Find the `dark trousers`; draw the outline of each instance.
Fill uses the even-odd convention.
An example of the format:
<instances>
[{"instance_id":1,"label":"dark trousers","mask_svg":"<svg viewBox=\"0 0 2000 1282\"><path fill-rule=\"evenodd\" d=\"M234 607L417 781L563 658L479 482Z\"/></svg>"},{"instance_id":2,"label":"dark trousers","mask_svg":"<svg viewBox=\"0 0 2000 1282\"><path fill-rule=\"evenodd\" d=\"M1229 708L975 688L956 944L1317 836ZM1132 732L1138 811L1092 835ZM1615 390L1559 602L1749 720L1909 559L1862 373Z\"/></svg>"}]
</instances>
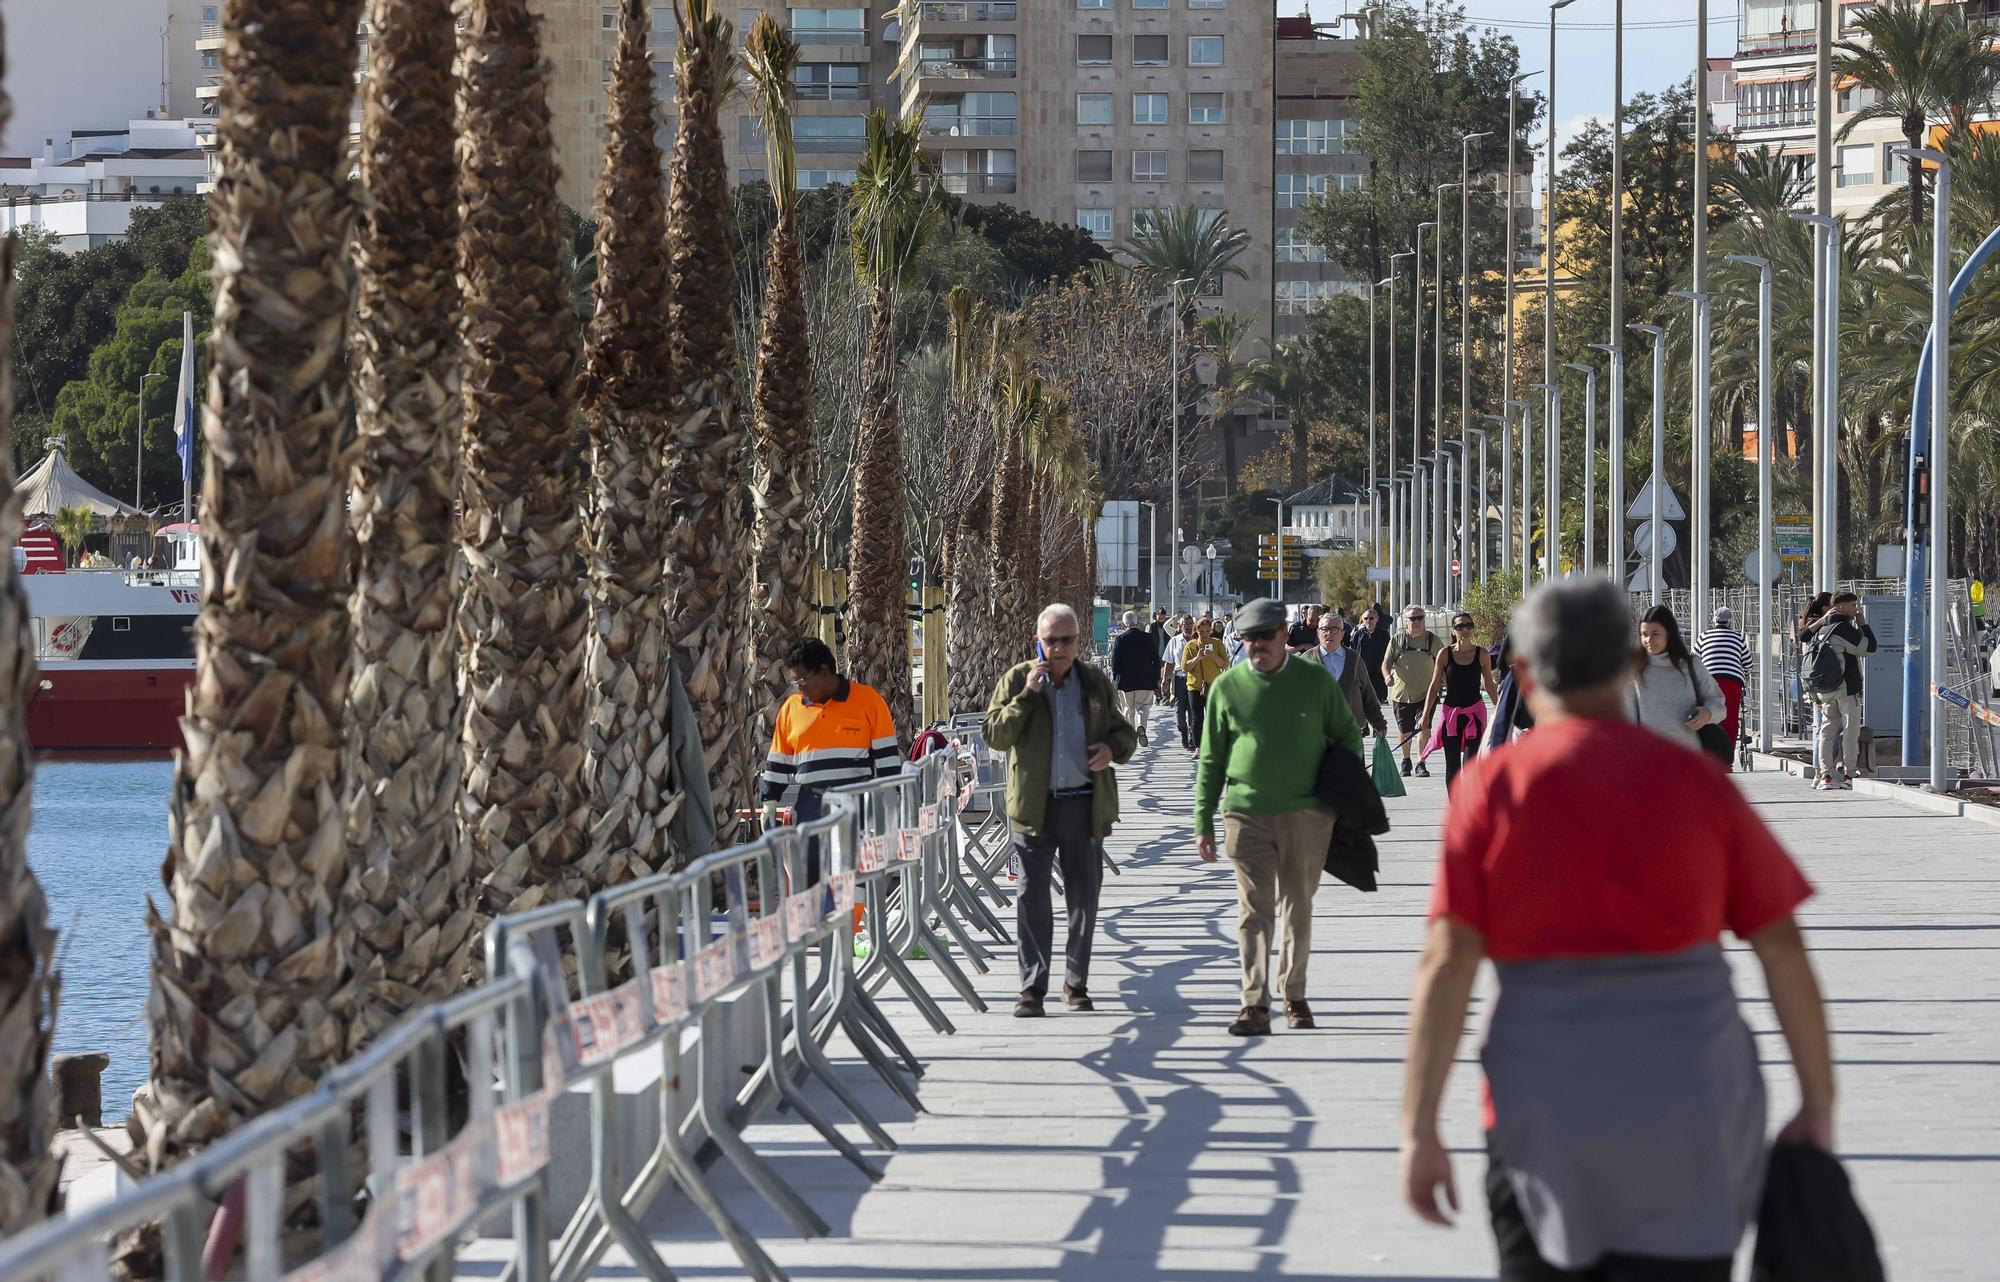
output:
<instances>
[{"instance_id":1,"label":"dark trousers","mask_svg":"<svg viewBox=\"0 0 2000 1282\"><path fill-rule=\"evenodd\" d=\"M1200 750L1206 705L1206 693L1190 691L1189 698L1190 747L1197 751Z\"/></svg>"},{"instance_id":2,"label":"dark trousers","mask_svg":"<svg viewBox=\"0 0 2000 1282\"><path fill-rule=\"evenodd\" d=\"M1093 797L1084 795L1069 797L1050 797L1041 833L1014 833L1013 842L1021 863L1022 880L1017 897L1017 933L1022 990L1045 996L1050 985L1053 945L1052 872L1060 861L1067 909L1065 983L1073 987L1086 987L1102 877L1102 865L1092 830Z\"/></svg>"},{"instance_id":3,"label":"dark trousers","mask_svg":"<svg viewBox=\"0 0 2000 1282\"><path fill-rule=\"evenodd\" d=\"M800 786L793 804L795 824L801 824L822 818L826 812L821 790ZM806 844L806 877L804 885L810 886L819 882L821 862L820 838L809 838Z\"/></svg>"},{"instance_id":4,"label":"dark trousers","mask_svg":"<svg viewBox=\"0 0 2000 1282\"><path fill-rule=\"evenodd\" d=\"M1499 1255L1499 1282L1730 1282L1732 1259L1685 1259L1609 1254L1583 1270L1561 1269L1547 1263L1539 1252L1504 1165L1489 1147L1486 1189L1490 1218Z\"/></svg>"},{"instance_id":5,"label":"dark trousers","mask_svg":"<svg viewBox=\"0 0 2000 1282\"><path fill-rule=\"evenodd\" d=\"M1176 713L1176 725L1183 747L1193 747L1193 737L1190 723L1191 717L1191 697L1184 677L1176 673L1172 680L1172 691Z\"/></svg>"},{"instance_id":6,"label":"dark trousers","mask_svg":"<svg viewBox=\"0 0 2000 1282\"><path fill-rule=\"evenodd\" d=\"M1478 753L1483 735L1465 740L1461 749L1462 735L1447 735L1441 744L1446 766L1446 785L1448 793L1452 789L1462 764L1470 762Z\"/></svg>"}]
</instances>

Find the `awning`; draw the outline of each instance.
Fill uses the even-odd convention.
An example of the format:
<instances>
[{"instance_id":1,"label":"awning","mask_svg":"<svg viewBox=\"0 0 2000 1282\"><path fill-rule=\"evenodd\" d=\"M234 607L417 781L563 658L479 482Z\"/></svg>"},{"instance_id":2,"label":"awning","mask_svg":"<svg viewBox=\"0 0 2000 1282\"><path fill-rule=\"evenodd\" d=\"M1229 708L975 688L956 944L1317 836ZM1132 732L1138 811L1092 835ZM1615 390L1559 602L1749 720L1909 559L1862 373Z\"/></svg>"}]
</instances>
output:
<instances>
[{"instance_id":1,"label":"awning","mask_svg":"<svg viewBox=\"0 0 2000 1282\"><path fill-rule=\"evenodd\" d=\"M1789 69L1760 76L1738 76L1735 82L1738 86L1762 84L1810 81L1815 73L1809 68Z\"/></svg>"}]
</instances>

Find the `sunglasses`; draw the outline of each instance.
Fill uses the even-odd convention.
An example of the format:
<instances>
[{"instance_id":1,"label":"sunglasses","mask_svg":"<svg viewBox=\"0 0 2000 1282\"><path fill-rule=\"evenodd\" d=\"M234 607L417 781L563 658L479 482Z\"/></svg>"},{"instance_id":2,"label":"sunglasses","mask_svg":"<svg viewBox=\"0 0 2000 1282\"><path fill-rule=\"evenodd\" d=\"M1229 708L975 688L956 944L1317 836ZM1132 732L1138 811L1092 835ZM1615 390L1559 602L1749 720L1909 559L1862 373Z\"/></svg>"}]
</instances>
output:
<instances>
[{"instance_id":1,"label":"sunglasses","mask_svg":"<svg viewBox=\"0 0 2000 1282\"><path fill-rule=\"evenodd\" d=\"M1462 622L1454 622L1452 627L1455 631L1462 630L1469 631L1473 629L1475 625L1470 621L1464 621Z\"/></svg>"},{"instance_id":2,"label":"sunglasses","mask_svg":"<svg viewBox=\"0 0 2000 1282\"><path fill-rule=\"evenodd\" d=\"M1279 635L1279 628L1265 628L1239 632L1239 636L1246 642L1260 642L1272 640Z\"/></svg>"}]
</instances>

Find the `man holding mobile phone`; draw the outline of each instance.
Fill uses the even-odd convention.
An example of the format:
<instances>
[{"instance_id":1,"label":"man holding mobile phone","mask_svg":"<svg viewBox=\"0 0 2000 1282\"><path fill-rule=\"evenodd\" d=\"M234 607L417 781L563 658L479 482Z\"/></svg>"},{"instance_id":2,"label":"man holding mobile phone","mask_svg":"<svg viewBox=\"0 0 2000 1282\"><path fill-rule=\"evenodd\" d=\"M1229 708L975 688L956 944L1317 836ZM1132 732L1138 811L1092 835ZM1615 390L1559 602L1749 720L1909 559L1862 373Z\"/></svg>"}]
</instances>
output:
<instances>
[{"instance_id":1,"label":"man holding mobile phone","mask_svg":"<svg viewBox=\"0 0 2000 1282\"><path fill-rule=\"evenodd\" d=\"M1007 751L1006 809L1023 874L1016 906L1021 989L1015 1010L1016 1017L1041 1017L1050 979L1053 945L1052 872L1059 861L1063 873L1068 920L1063 997L1071 1010L1093 1010L1086 983L1102 878L1100 846L1119 817L1116 774L1111 765L1129 760L1137 748L1137 732L1119 713L1111 681L1095 666L1076 662L1082 626L1069 605L1054 604L1037 617L1036 660L1016 665L1001 677L985 716L984 735L988 746Z\"/></svg>"}]
</instances>

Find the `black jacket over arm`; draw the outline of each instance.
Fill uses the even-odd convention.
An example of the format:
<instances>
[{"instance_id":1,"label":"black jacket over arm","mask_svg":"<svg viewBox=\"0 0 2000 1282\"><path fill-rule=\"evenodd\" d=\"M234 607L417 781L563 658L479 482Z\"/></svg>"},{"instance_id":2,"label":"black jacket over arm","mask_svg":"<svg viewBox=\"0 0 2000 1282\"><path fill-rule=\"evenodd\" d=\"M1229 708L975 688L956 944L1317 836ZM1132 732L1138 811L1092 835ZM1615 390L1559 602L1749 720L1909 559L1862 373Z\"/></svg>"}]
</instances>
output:
<instances>
[{"instance_id":1,"label":"black jacket over arm","mask_svg":"<svg viewBox=\"0 0 2000 1282\"><path fill-rule=\"evenodd\" d=\"M1326 872L1364 893L1377 890L1378 854L1372 838L1390 831L1385 807L1367 765L1359 756L1344 750L1330 748L1322 754L1315 786L1315 797L1333 810L1336 820L1326 859Z\"/></svg>"}]
</instances>

